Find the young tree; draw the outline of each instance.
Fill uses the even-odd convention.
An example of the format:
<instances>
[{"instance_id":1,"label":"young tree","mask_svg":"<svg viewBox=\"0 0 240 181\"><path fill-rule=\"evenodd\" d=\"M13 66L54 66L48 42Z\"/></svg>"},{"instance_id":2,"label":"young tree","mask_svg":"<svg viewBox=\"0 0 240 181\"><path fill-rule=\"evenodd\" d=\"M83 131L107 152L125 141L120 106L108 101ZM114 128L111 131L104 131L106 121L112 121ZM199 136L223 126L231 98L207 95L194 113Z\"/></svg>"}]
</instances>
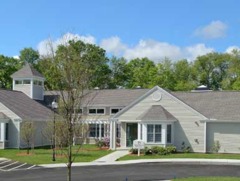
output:
<instances>
[{"instance_id":1,"label":"young tree","mask_svg":"<svg viewBox=\"0 0 240 181\"><path fill-rule=\"evenodd\" d=\"M23 121L21 124L20 134L21 136L22 141L26 144L27 148L27 154L29 154L29 149L30 151L31 145L32 147L34 143L35 127L34 122L32 121Z\"/></svg>"},{"instance_id":2,"label":"young tree","mask_svg":"<svg viewBox=\"0 0 240 181\"><path fill-rule=\"evenodd\" d=\"M58 46L57 52L52 52L51 56L47 57L48 63L48 67L51 72L49 75L54 86L59 91L60 97L58 104L59 105L58 114L62 116L65 129L66 129L65 134L67 150L66 154L67 158L68 177L67 181L71 181L71 167L74 160L73 151L74 137L76 133L75 128L82 124L81 114L79 114L75 111L78 107L79 109L83 103L83 98L86 93L86 91L92 88L94 80L96 79L96 71L97 73L100 67L106 64L108 60L105 55L105 51L99 47L91 44L86 44L81 41L76 41L73 40L66 43L68 44Z\"/></svg>"}]
</instances>

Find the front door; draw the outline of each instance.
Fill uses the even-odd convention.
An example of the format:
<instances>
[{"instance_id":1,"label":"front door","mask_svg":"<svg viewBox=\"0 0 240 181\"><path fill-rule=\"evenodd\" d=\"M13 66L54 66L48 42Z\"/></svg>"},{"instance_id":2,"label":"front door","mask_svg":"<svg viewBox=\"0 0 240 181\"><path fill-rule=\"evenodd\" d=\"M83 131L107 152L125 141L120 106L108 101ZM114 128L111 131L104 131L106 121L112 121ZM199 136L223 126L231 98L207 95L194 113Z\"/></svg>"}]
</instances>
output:
<instances>
[{"instance_id":1,"label":"front door","mask_svg":"<svg viewBox=\"0 0 240 181\"><path fill-rule=\"evenodd\" d=\"M128 147L132 147L133 143L133 140L136 140L138 135L138 124L136 123L127 123L126 126L127 129L125 130L127 130L126 135L126 146Z\"/></svg>"}]
</instances>

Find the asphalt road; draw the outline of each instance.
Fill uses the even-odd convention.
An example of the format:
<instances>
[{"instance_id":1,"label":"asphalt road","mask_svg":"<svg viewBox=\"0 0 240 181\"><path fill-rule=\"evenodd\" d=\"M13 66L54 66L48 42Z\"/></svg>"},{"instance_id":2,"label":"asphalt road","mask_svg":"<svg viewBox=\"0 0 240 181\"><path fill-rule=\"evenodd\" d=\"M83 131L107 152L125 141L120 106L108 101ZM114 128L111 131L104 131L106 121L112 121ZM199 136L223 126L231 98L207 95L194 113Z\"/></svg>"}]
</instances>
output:
<instances>
[{"instance_id":1,"label":"asphalt road","mask_svg":"<svg viewBox=\"0 0 240 181\"><path fill-rule=\"evenodd\" d=\"M169 163L147 163L142 164L121 165L107 166L94 166L78 167L74 167L72 171L72 181L93 181L97 180L102 181L154 181L168 179L184 177L195 176L235 176L240 177L240 166L220 165L209 165ZM67 168L57 168L49 169L43 168L37 169L25 170L21 170L6 172L0 172L0 181L62 181L66 181L67 172Z\"/></svg>"}]
</instances>

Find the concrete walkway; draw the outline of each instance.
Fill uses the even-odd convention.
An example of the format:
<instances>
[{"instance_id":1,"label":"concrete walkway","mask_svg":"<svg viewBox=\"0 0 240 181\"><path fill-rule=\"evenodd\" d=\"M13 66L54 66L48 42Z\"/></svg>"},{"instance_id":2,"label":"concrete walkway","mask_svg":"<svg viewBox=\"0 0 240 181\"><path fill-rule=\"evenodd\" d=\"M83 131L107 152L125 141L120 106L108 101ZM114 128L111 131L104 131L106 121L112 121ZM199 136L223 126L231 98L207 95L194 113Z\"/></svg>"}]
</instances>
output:
<instances>
[{"instance_id":1,"label":"concrete walkway","mask_svg":"<svg viewBox=\"0 0 240 181\"><path fill-rule=\"evenodd\" d=\"M114 162L121 157L125 156L125 155L129 154L129 151L127 150L118 150L114 152L98 159L93 162L99 162L103 163L110 162Z\"/></svg>"}]
</instances>

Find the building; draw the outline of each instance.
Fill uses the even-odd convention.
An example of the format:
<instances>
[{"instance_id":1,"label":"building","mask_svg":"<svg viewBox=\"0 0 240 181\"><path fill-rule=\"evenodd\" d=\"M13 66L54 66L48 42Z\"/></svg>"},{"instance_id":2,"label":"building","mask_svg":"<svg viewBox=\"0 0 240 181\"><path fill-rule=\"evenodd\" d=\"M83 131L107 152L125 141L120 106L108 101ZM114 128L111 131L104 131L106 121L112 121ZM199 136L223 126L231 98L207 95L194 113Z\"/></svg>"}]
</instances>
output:
<instances>
[{"instance_id":1,"label":"building","mask_svg":"<svg viewBox=\"0 0 240 181\"><path fill-rule=\"evenodd\" d=\"M183 146L190 147L193 152L210 152L215 142L218 140L221 146L219 152L226 153L240 153L240 113L238 109L240 108L240 92L232 91L209 91L204 88L190 92L169 92L157 86L151 89L136 89L92 90L91 93L84 97L84 101L80 108L76 108L82 116L82 119L89 127L88 143L95 143L96 138L100 139L106 137L110 138L110 149L123 148L131 148L134 140L142 140L146 146L160 145L164 147L168 145L175 145L179 151ZM41 135L41 130L45 121L51 121L53 113L49 106L58 93L56 92L44 92L43 86L44 82L44 77L28 64L13 75L13 91L0 90L0 121L1 125L0 134L0 148L17 148L23 146L20 137L20 125L23 120L30 119L36 121L38 128L38 135L35 145L39 146L49 143Z\"/></svg>"}]
</instances>

